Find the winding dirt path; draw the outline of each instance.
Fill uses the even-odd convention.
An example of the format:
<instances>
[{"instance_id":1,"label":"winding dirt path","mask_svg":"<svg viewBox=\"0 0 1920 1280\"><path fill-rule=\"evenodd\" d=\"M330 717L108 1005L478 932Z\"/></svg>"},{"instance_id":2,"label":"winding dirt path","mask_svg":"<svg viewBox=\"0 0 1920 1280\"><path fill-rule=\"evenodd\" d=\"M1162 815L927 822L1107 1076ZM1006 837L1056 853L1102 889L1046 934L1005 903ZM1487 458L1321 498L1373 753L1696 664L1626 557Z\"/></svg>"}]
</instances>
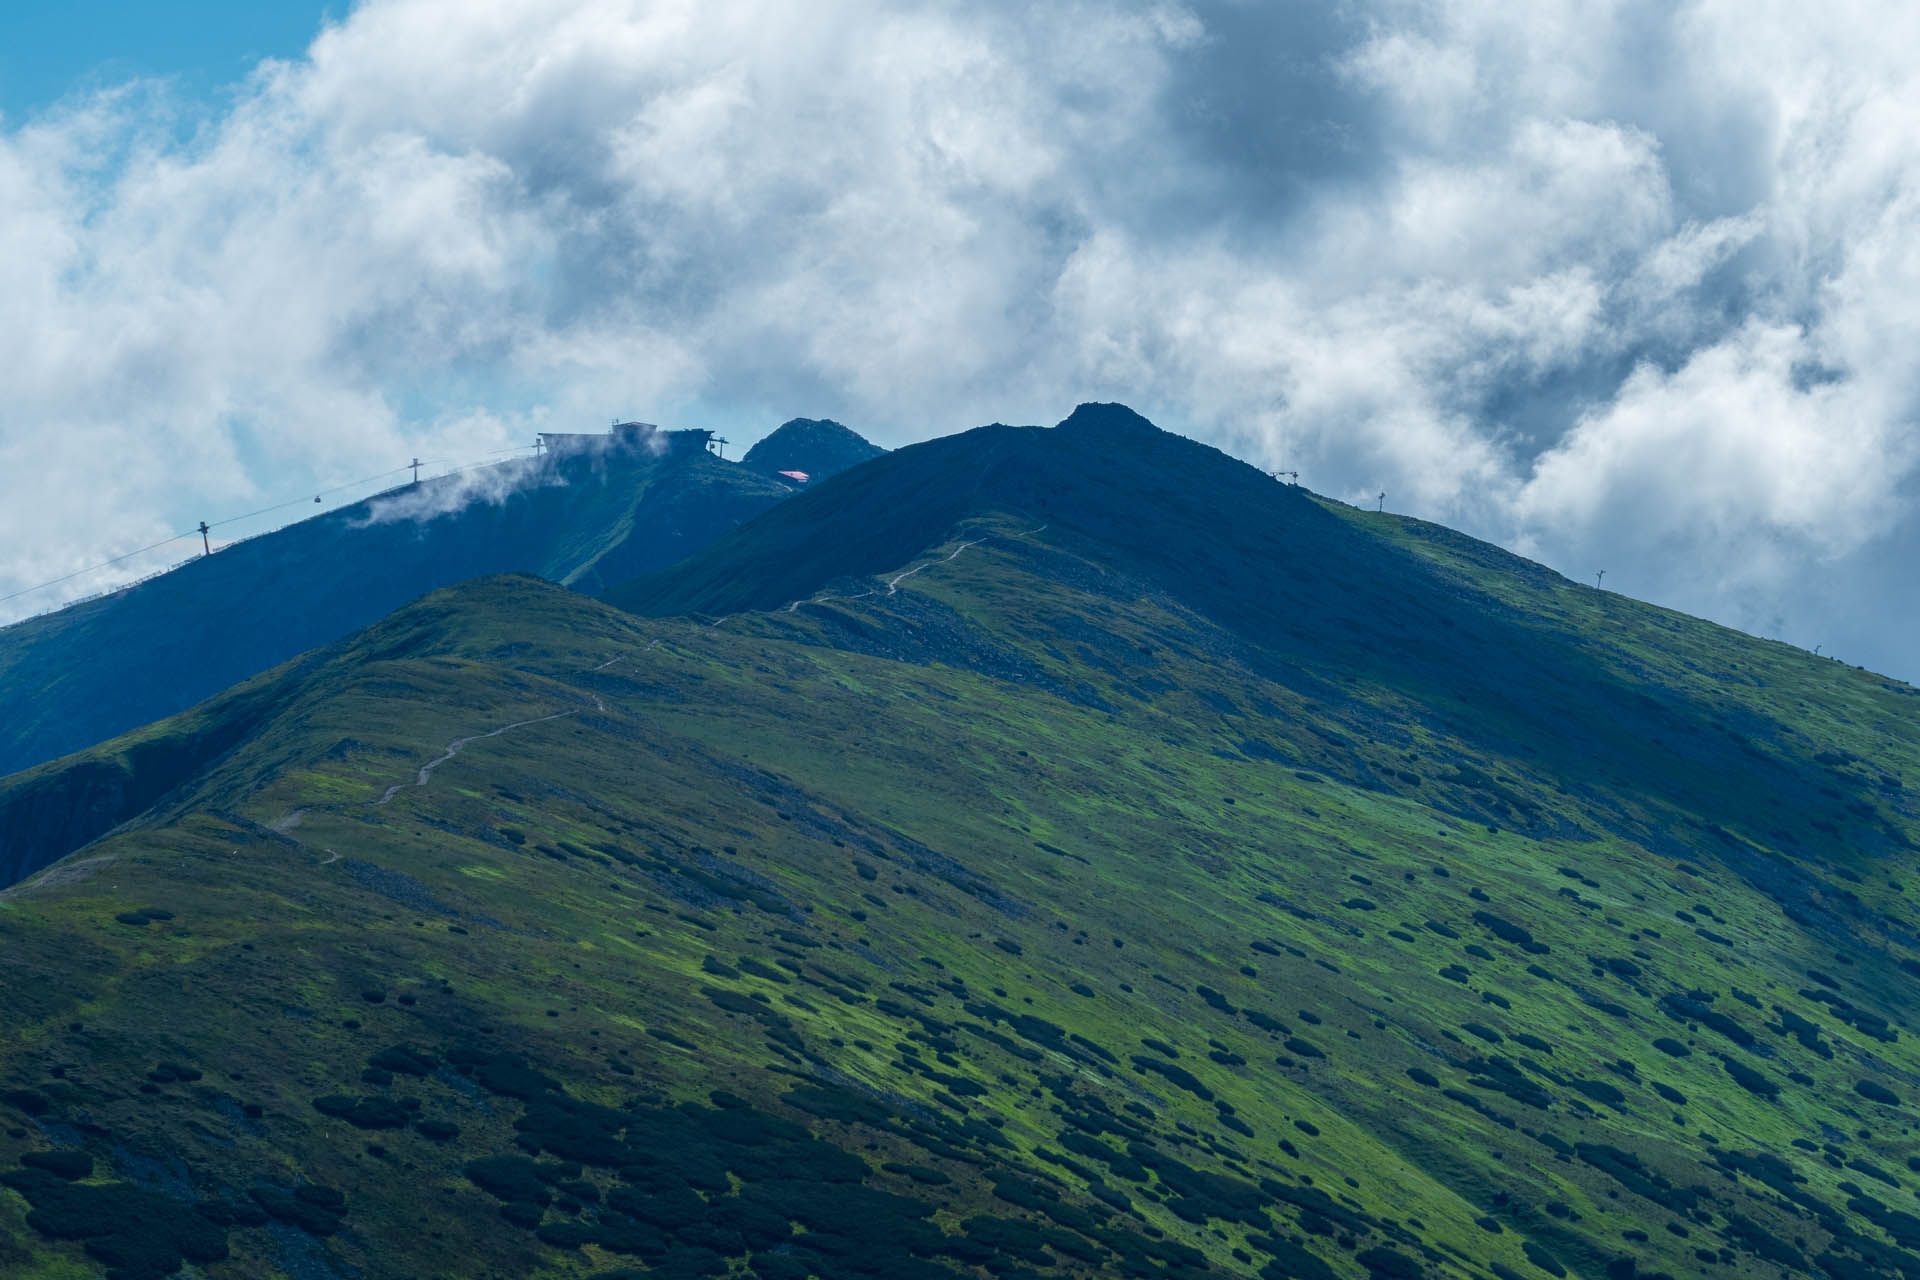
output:
<instances>
[{"instance_id":1,"label":"winding dirt path","mask_svg":"<svg viewBox=\"0 0 1920 1280\"><path fill-rule=\"evenodd\" d=\"M634 650L621 650L612 657L590 669L590 673L597 673L635 656ZM661 639L657 638L638 652L641 654L650 652L661 644ZM600 709L605 710L604 704Z\"/></svg>"},{"instance_id":2,"label":"winding dirt path","mask_svg":"<svg viewBox=\"0 0 1920 1280\"><path fill-rule=\"evenodd\" d=\"M450 743L443 754L419 769L415 782L396 784L388 788L381 798L375 802L376 807L386 805L399 792L409 786L424 787L434 770L454 757L469 743L501 735L515 729L578 714L580 709L575 708L502 726L487 732L459 738ZM601 711L605 710L604 704L595 696L595 701Z\"/></svg>"},{"instance_id":3,"label":"winding dirt path","mask_svg":"<svg viewBox=\"0 0 1920 1280\"><path fill-rule=\"evenodd\" d=\"M822 593L807 599L790 602L784 611L793 612L802 604L810 604L831 599L850 601L882 595L889 597L897 594L900 582L928 568L952 561L968 548L985 542L994 537L1010 536L1023 539L1033 537L1051 526L1044 524L1033 530L1013 535L990 533L980 538L962 542L946 556L924 562L887 580L885 593L871 589L849 596L834 596L828 593ZM716 625L735 615L728 615L711 624Z\"/></svg>"},{"instance_id":4,"label":"winding dirt path","mask_svg":"<svg viewBox=\"0 0 1920 1280\"><path fill-rule=\"evenodd\" d=\"M455 739L442 754L419 769L414 782L391 785L375 803L376 807L387 805L399 792L410 786L425 787L435 769L454 758L468 743L502 735L512 730L579 714L581 707L562 711L505 725L486 732ZM950 562L966 550L998 536L1031 538L1051 526L1044 524L1028 532L1009 535L994 533L962 542L944 556L929 560L901 572L886 580L884 596L890 597L898 593L900 583L928 568ZM835 597L823 593L805 601L796 600L785 607L788 612L796 610L800 604L835 598L854 600L882 595L878 590L870 589L853 596ZM589 670L599 672L633 656L633 650L622 650ZM589 691L588 695L602 714L608 711L605 702L596 694ZM735 615L727 615L708 623L714 628ZM657 638L639 652L649 652L662 642ZM296 825L301 812L296 810L289 825Z\"/></svg>"},{"instance_id":5,"label":"winding dirt path","mask_svg":"<svg viewBox=\"0 0 1920 1280\"><path fill-rule=\"evenodd\" d=\"M891 596L897 593L899 583L927 568L952 561L965 550L987 540L983 538L962 542L948 555L941 559L927 562L899 574L888 581L886 595Z\"/></svg>"}]
</instances>

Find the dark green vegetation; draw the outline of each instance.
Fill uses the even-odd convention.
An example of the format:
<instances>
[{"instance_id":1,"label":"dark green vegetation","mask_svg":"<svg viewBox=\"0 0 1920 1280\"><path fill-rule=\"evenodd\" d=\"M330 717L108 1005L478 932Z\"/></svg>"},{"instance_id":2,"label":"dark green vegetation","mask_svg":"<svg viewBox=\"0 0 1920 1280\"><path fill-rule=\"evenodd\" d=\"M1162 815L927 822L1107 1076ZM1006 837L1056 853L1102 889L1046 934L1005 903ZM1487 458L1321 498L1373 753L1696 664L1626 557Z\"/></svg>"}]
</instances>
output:
<instances>
[{"instance_id":1,"label":"dark green vegetation","mask_svg":"<svg viewBox=\"0 0 1920 1280\"><path fill-rule=\"evenodd\" d=\"M665 576L614 592L648 620L528 578L490 578L439 593L228 698L258 700L245 732L152 812L0 897L0 1272L11 1275L379 1276L1040 1276L1920 1278L1919 1065L1909 1028L1920 945L1910 898L1915 692L1875 676L1580 586L1442 529L1328 503L1110 409L1086 409L1058 430L993 428L871 461L780 505Z\"/></svg>"},{"instance_id":2,"label":"dark green vegetation","mask_svg":"<svg viewBox=\"0 0 1920 1280\"><path fill-rule=\"evenodd\" d=\"M791 493L792 487L755 468L723 462L696 447L663 453L617 448L427 481L230 547L135 587L0 630L0 774L16 772L167 716L313 648L337 639L430 590L487 573L527 572L589 592L672 564ZM68 793L45 798L33 824L89 823L100 807L136 812L157 797L151 780L162 773L148 755L105 761ZM772 434L756 448L793 461L784 465L830 473L852 456L881 452L844 427L800 421ZM0 883L11 883L40 863L23 861L0 834ZM204 763L205 750L171 766L179 777ZM0 818L0 833L24 820Z\"/></svg>"}]
</instances>

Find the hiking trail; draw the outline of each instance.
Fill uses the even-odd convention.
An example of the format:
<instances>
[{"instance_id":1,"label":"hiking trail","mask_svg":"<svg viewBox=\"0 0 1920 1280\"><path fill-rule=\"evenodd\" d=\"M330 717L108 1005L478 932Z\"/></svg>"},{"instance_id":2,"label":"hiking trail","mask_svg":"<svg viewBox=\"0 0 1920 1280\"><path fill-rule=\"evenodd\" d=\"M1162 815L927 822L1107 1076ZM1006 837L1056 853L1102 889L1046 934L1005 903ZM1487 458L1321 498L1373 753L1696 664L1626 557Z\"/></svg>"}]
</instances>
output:
<instances>
[{"instance_id":1,"label":"hiking trail","mask_svg":"<svg viewBox=\"0 0 1920 1280\"><path fill-rule=\"evenodd\" d=\"M424 787L435 769L455 757L468 743L502 735L512 730L577 714L581 708L574 708L548 715L512 723L486 732L456 739L450 743L444 753L418 770L416 780L413 784L402 783L391 786L375 804L383 807L399 792L409 786ZM595 701L602 712L606 708L596 696Z\"/></svg>"}]
</instances>

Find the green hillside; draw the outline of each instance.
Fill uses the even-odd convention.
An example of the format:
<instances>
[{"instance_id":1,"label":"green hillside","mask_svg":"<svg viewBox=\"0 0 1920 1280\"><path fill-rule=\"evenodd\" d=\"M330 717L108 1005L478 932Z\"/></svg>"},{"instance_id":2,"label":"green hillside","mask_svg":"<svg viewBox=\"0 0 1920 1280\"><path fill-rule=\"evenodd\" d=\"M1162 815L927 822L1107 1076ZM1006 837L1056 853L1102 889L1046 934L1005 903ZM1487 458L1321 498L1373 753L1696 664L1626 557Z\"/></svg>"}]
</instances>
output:
<instances>
[{"instance_id":1,"label":"green hillside","mask_svg":"<svg viewBox=\"0 0 1920 1280\"><path fill-rule=\"evenodd\" d=\"M1057 430L993 428L896 452L786 501L674 571L614 592L648 619L523 576L452 587L181 720L8 783L0 807L71 769L116 767L137 782L141 742L193 742L229 725L233 745L172 762L168 788L147 814L0 896L0 1272L27 1277L675 1276L836 1277L1920 1277L1920 1058L1908 1029L1920 952L1910 900L1915 691L1873 675L1584 587L1444 530L1319 499L1111 408L1087 407Z\"/></svg>"},{"instance_id":2,"label":"green hillside","mask_svg":"<svg viewBox=\"0 0 1920 1280\"><path fill-rule=\"evenodd\" d=\"M527 572L589 592L672 564L791 493L791 485L708 454L694 446L660 453L641 448L606 448L522 461L422 482L226 548L132 587L0 630L0 775L11 774L177 712L312 648L333 642L430 590L489 573ZM825 441L804 425L772 432L762 446L827 470L856 445L879 452L844 427ZM19 869L0 863L0 884L17 880Z\"/></svg>"}]
</instances>

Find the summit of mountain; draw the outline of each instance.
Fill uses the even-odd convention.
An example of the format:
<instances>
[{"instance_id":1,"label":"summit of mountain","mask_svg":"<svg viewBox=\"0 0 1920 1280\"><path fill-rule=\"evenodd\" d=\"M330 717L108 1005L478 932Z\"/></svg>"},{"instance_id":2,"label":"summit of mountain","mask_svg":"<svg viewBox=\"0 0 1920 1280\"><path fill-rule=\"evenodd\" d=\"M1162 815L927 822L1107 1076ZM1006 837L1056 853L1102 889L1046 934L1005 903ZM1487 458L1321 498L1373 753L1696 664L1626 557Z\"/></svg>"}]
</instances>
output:
<instances>
[{"instance_id":1,"label":"summit of mountain","mask_svg":"<svg viewBox=\"0 0 1920 1280\"><path fill-rule=\"evenodd\" d=\"M1055 429L992 426L902 449L785 503L668 570L609 590L608 601L653 616L799 611L852 594L848 585L956 544L984 521L993 539L1080 548L1114 593L1173 606L1206 625L1233 659L1307 700L1313 732L1291 725L1289 758L1336 771L1355 784L1420 794L1490 822L1595 838L1607 834L1671 849L1673 825L1705 805L1737 845L1778 845L1778 806L1828 817L1825 827L1792 823L1786 844L1796 857L1838 861L1905 848L1881 815L1879 783L1850 784L1838 798L1815 758L1831 747L1768 697L1727 705L1728 674L1702 679L1700 651L1765 653L1792 662L1805 654L1580 585L1509 553L1424 522L1357 510L1284 483L1205 445L1162 431L1122 406L1085 405ZM1634 802L1573 820L1551 802L1494 803L1505 788L1480 786L1481 770L1517 754L1554 792L1600 774L1629 789ZM1381 720L1438 727L1475 753L1477 767L1410 782L1378 741ZM1893 691L1907 688L1861 672L1860 680Z\"/></svg>"},{"instance_id":2,"label":"summit of mountain","mask_svg":"<svg viewBox=\"0 0 1920 1280\"><path fill-rule=\"evenodd\" d=\"M800 472L816 483L887 452L838 422L826 419L793 418L789 420L749 449L740 462L743 467L771 477L787 472Z\"/></svg>"},{"instance_id":3,"label":"summit of mountain","mask_svg":"<svg viewBox=\"0 0 1920 1280\"><path fill-rule=\"evenodd\" d=\"M1319 497L1112 408L1093 407L1053 429L990 427L875 458L767 510L683 563L594 599L524 575L462 582L165 722L0 783L0 835L50 821L80 792L124 797L114 826L0 894L0 1271L28 1277L272 1276L714 1276L775 1280L1260 1276L1262 1280L1547 1280L1677 1276L1862 1279L1920 1275L1913 974L1920 973L1914 689L1578 583L1447 530Z\"/></svg>"}]
</instances>

